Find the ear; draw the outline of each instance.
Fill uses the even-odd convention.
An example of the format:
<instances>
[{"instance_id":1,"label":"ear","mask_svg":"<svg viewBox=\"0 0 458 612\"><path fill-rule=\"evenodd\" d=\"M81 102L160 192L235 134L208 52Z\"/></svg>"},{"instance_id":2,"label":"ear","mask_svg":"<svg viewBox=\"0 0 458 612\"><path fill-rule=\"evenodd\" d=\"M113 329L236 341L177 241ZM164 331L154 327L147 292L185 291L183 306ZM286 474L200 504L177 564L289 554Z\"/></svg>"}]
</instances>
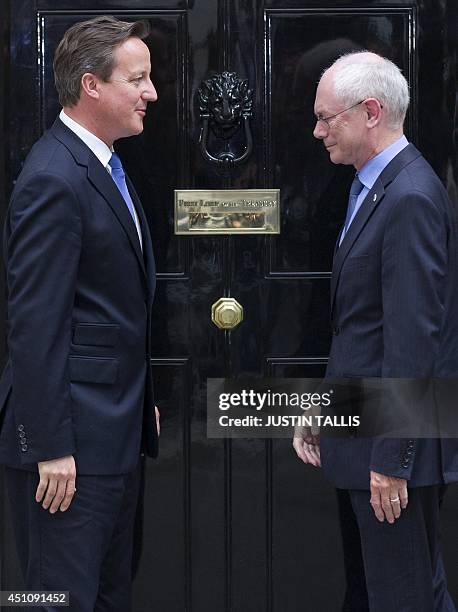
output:
<instances>
[{"instance_id":1,"label":"ear","mask_svg":"<svg viewBox=\"0 0 458 612\"><path fill-rule=\"evenodd\" d=\"M81 92L86 94L89 97L93 99L99 99L99 91L98 87L99 81L98 77L91 73L84 73L81 79Z\"/></svg>"},{"instance_id":2,"label":"ear","mask_svg":"<svg viewBox=\"0 0 458 612\"><path fill-rule=\"evenodd\" d=\"M364 112L366 113L367 119L366 118L367 127L372 128L379 124L381 120L381 114L382 106L379 101L375 98L367 98L364 102Z\"/></svg>"}]
</instances>

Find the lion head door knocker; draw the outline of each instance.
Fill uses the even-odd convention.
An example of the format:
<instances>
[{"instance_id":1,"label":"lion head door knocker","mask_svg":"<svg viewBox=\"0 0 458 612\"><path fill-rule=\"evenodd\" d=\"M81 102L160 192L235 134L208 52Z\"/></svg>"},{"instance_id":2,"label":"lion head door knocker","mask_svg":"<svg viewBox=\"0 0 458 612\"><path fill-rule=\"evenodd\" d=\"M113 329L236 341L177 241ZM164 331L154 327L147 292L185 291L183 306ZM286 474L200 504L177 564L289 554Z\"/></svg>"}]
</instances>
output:
<instances>
[{"instance_id":1,"label":"lion head door knocker","mask_svg":"<svg viewBox=\"0 0 458 612\"><path fill-rule=\"evenodd\" d=\"M203 157L226 171L246 161L253 149L253 143L249 120L252 114L252 91L248 87L248 80L238 78L237 74L233 72L221 72L204 81L198 91L199 107L202 126L200 137L200 144ZM230 148L230 139L234 137L243 125L246 144L243 152L237 156ZM216 138L224 141L224 151L212 154L209 150L209 134L210 130Z\"/></svg>"}]
</instances>

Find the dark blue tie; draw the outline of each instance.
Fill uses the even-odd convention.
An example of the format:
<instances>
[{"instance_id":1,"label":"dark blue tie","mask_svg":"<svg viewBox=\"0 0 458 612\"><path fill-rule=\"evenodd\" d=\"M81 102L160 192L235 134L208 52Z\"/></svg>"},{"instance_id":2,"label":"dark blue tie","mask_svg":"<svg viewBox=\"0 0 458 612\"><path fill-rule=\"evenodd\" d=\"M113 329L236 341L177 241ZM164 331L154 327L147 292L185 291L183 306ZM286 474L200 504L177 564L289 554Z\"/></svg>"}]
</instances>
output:
<instances>
[{"instance_id":1,"label":"dark blue tie","mask_svg":"<svg viewBox=\"0 0 458 612\"><path fill-rule=\"evenodd\" d=\"M341 238L341 241L347 232L356 206L357 200L364 186L359 179L357 174L356 174L351 186L347 209L346 217L344 227Z\"/></svg>"},{"instance_id":2,"label":"dark blue tie","mask_svg":"<svg viewBox=\"0 0 458 612\"><path fill-rule=\"evenodd\" d=\"M126 184L125 175L121 161L119 157L114 152L110 159L109 164L111 168L111 175L117 186L122 195L131 215L135 225L137 227L133 203Z\"/></svg>"}]
</instances>

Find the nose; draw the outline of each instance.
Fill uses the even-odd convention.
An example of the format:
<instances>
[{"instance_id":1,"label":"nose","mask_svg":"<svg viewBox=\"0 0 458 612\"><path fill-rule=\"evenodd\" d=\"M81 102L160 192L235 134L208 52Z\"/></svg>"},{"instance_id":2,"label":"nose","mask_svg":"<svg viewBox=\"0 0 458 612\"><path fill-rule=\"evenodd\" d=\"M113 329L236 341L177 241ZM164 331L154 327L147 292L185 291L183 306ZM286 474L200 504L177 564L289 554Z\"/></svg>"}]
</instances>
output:
<instances>
[{"instance_id":1,"label":"nose","mask_svg":"<svg viewBox=\"0 0 458 612\"><path fill-rule=\"evenodd\" d=\"M323 139L326 135L327 131L325 125L322 121L318 120L317 119L313 132L313 136L318 139Z\"/></svg>"},{"instance_id":2,"label":"nose","mask_svg":"<svg viewBox=\"0 0 458 612\"><path fill-rule=\"evenodd\" d=\"M231 110L229 106L229 104L227 100L223 100L223 116L225 119L229 119L231 116Z\"/></svg>"},{"instance_id":3,"label":"nose","mask_svg":"<svg viewBox=\"0 0 458 612\"><path fill-rule=\"evenodd\" d=\"M149 77L148 80L147 87L146 87L142 94L142 98L146 101L148 101L155 102L158 98L157 92L154 85Z\"/></svg>"}]
</instances>

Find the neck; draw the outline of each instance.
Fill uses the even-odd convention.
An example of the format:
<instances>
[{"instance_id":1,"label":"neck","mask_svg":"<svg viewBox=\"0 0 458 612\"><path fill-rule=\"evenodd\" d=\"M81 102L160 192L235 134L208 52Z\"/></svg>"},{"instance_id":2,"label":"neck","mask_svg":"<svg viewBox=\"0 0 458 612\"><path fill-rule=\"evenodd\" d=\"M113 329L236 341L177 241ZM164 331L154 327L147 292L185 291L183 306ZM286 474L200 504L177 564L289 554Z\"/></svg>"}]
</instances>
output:
<instances>
[{"instance_id":1,"label":"neck","mask_svg":"<svg viewBox=\"0 0 458 612\"><path fill-rule=\"evenodd\" d=\"M76 106L74 107L64 107L63 109L66 115L104 142L111 149L113 146L113 140L109 138L107 134L101 129L96 117Z\"/></svg>"},{"instance_id":2,"label":"neck","mask_svg":"<svg viewBox=\"0 0 458 612\"><path fill-rule=\"evenodd\" d=\"M400 138L403 134L403 129L395 130L388 131L383 134L380 134L379 138L372 145L363 158L363 161L359 162L355 165L356 170L358 171L370 160L390 146Z\"/></svg>"}]
</instances>

